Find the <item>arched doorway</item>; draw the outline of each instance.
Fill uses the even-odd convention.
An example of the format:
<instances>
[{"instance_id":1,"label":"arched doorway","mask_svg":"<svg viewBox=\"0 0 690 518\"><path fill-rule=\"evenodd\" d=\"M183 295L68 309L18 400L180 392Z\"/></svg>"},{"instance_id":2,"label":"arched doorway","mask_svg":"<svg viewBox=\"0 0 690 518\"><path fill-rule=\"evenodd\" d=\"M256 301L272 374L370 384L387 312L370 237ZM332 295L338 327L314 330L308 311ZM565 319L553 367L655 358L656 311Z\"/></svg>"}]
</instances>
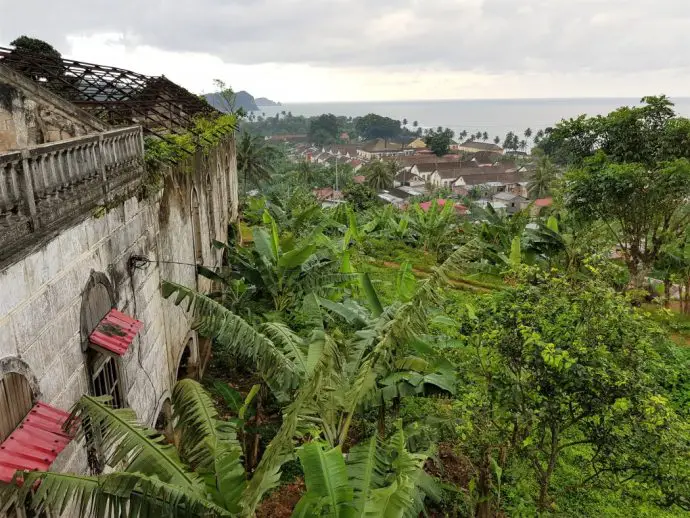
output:
<instances>
[{"instance_id":1,"label":"arched doorway","mask_svg":"<svg viewBox=\"0 0 690 518\"><path fill-rule=\"evenodd\" d=\"M188 336L185 346L179 358L175 381L187 378L198 379L198 353L197 344L194 336Z\"/></svg>"}]
</instances>

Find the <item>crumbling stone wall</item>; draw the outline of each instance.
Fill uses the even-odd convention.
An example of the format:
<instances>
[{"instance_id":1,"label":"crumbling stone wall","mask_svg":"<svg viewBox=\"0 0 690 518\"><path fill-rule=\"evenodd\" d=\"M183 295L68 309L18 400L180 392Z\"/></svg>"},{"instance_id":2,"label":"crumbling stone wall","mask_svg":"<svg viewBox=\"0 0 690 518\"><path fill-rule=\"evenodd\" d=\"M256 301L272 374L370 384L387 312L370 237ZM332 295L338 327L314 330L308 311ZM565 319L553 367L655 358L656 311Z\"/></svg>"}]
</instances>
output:
<instances>
[{"instance_id":1,"label":"crumbling stone wall","mask_svg":"<svg viewBox=\"0 0 690 518\"><path fill-rule=\"evenodd\" d=\"M66 410L83 394L90 392L85 353L82 348L85 337L80 325L84 294L94 274L109 282L117 309L144 322L144 326L125 356L119 359L125 400L143 422L153 425L174 384L182 352L187 344L198 347L188 316L183 310L161 296L161 280L169 280L192 287L204 287L204 280L196 279L194 235L197 231L190 213L193 189L198 193L202 242L201 257L204 265L211 268L220 266L220 255L211 246L211 239L226 240L229 214L238 212L231 195L237 188L233 137L228 137L206 156L197 156L192 165L182 164L169 174L164 191L144 200L132 196L100 217L88 214L39 247L29 247L23 255L19 253L5 266L0 266L0 353L0 360L16 358L29 367L31 378L37 380L40 400ZM58 458L52 469L63 471L86 472L88 468L86 451L82 443L73 442ZM133 267L130 259L134 256L145 256L149 264ZM199 352L195 350L189 357L198 362Z\"/></svg>"},{"instance_id":2,"label":"crumbling stone wall","mask_svg":"<svg viewBox=\"0 0 690 518\"><path fill-rule=\"evenodd\" d=\"M39 86L15 71L0 65L0 152L18 150L29 146L71 138L105 130L107 126L97 119Z\"/></svg>"}]
</instances>

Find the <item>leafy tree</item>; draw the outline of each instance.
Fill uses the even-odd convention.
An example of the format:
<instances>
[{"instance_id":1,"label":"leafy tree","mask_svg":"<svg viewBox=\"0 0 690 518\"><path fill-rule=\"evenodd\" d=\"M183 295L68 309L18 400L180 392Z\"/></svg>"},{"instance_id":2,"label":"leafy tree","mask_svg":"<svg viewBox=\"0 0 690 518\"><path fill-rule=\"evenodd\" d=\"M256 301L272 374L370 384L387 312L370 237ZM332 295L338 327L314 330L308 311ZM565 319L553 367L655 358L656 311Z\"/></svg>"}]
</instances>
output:
<instances>
[{"instance_id":1,"label":"leafy tree","mask_svg":"<svg viewBox=\"0 0 690 518\"><path fill-rule=\"evenodd\" d=\"M340 132L337 117L332 114L323 114L311 120L308 131L308 137L310 141L318 146L322 146L334 143L337 141Z\"/></svg>"},{"instance_id":2,"label":"leafy tree","mask_svg":"<svg viewBox=\"0 0 690 518\"><path fill-rule=\"evenodd\" d=\"M529 195L532 199L537 199L546 197L550 195L552 186L558 175L558 169L544 153L538 153L537 159L534 170L530 173L529 182L527 187Z\"/></svg>"},{"instance_id":3,"label":"leafy tree","mask_svg":"<svg viewBox=\"0 0 690 518\"><path fill-rule=\"evenodd\" d=\"M606 154L613 163L640 163L653 168L660 162L681 158L690 158L690 149L687 145L690 140L690 120L676 116L671 102L664 95L657 97L651 96L642 98L643 105L638 107L622 107L605 116L589 117L582 115L577 118L559 122L539 143L543 150L557 163L579 166L596 153L600 151Z\"/></svg>"},{"instance_id":4,"label":"leafy tree","mask_svg":"<svg viewBox=\"0 0 690 518\"><path fill-rule=\"evenodd\" d=\"M109 404L109 398L84 396L76 404L67 425L89 440L95 436L93 430L99 430L100 448L107 454L107 464L117 471L95 476L65 473L36 471L22 473L23 483L18 489L20 502L29 497L31 507L38 512L47 510L60 514L72 508L77 509L80 516L177 517L196 516L200 517L233 516L242 513L240 499L247 485L246 475L242 462L242 449L236 437L237 430L233 423L221 420L210 397L196 381L186 379L177 383L173 395L175 437L180 438L172 446L158 432L138 423L134 411L128 408L114 409ZM278 482L275 477L265 489Z\"/></svg>"},{"instance_id":5,"label":"leafy tree","mask_svg":"<svg viewBox=\"0 0 690 518\"><path fill-rule=\"evenodd\" d=\"M454 132L450 128L443 129L439 128L438 130L430 130L425 139L426 146L437 156L442 156L449 153L450 149L450 146L454 136Z\"/></svg>"},{"instance_id":6,"label":"leafy tree","mask_svg":"<svg viewBox=\"0 0 690 518\"><path fill-rule=\"evenodd\" d=\"M23 35L10 42L10 45L14 47L17 52L22 52L22 51L39 54L57 63L61 63L62 57L61 53L48 43L42 40L24 35Z\"/></svg>"},{"instance_id":7,"label":"leafy tree","mask_svg":"<svg viewBox=\"0 0 690 518\"><path fill-rule=\"evenodd\" d=\"M675 431L665 436L659 450L678 448L685 456L690 450L672 435L683 432L678 418L671 424L674 412L663 396L664 389L655 379L660 371L660 358L651 345L662 340L656 327L646 322L643 316L631 310L629 303L598 279L577 282L555 275L543 275L526 269L516 288L497 293L476 315L476 331L472 332L473 355L481 365L486 390L474 418L488 420L490 431L477 454L487 448L508 447L515 463L527 458L539 486L534 500L541 511L551 508L551 486L562 456L576 448L582 483L599 482L616 487L633 478L652 484L653 473L658 473L658 468L647 469L667 462L666 454L640 445L651 436L659 438L673 425ZM669 472L669 480L658 479L658 483L676 499L678 489L688 485L687 467ZM504 469L511 467L500 460Z\"/></svg>"},{"instance_id":8,"label":"leafy tree","mask_svg":"<svg viewBox=\"0 0 690 518\"><path fill-rule=\"evenodd\" d=\"M276 148L266 143L262 137L258 136L254 136L248 133L243 132L240 137L237 149L237 164L238 174L243 180L245 193L249 184L258 186L263 182L269 182L274 172L273 162L276 156Z\"/></svg>"},{"instance_id":9,"label":"leafy tree","mask_svg":"<svg viewBox=\"0 0 690 518\"><path fill-rule=\"evenodd\" d=\"M355 123L355 127L359 135L367 139L372 139L381 138L387 140L400 136L401 130L400 121L390 118L371 113L363 117L357 118Z\"/></svg>"},{"instance_id":10,"label":"leafy tree","mask_svg":"<svg viewBox=\"0 0 690 518\"><path fill-rule=\"evenodd\" d=\"M366 179L366 183L369 187L378 192L378 191L389 188L393 186L393 181L398 169L397 163L393 161L387 162L376 160L363 167L361 171Z\"/></svg>"},{"instance_id":11,"label":"leafy tree","mask_svg":"<svg viewBox=\"0 0 690 518\"><path fill-rule=\"evenodd\" d=\"M350 184L343 191L344 198L357 212L364 211L380 205L384 202L377 197L377 191L368 185L364 184Z\"/></svg>"},{"instance_id":12,"label":"leafy tree","mask_svg":"<svg viewBox=\"0 0 690 518\"><path fill-rule=\"evenodd\" d=\"M684 158L664 163L655 168L635 163L612 163L602 153L585 162L585 166L567 174L565 186L567 208L586 221L603 221L618 244L635 285L640 287L666 243L683 232L689 217L686 201L690 193L690 162Z\"/></svg>"}]
</instances>

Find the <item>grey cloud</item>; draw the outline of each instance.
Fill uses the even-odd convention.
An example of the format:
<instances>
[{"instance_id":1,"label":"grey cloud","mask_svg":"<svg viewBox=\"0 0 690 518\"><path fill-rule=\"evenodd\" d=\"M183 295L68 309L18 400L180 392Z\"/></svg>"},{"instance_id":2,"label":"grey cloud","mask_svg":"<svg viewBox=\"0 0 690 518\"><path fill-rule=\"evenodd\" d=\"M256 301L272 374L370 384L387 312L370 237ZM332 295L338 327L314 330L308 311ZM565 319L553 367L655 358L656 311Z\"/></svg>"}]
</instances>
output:
<instances>
[{"instance_id":1,"label":"grey cloud","mask_svg":"<svg viewBox=\"0 0 690 518\"><path fill-rule=\"evenodd\" d=\"M598 72L634 72L639 70L690 69L690 53L686 52L690 23L690 4L685 0L378 0L200 0L194 2L178 0L60 0L46 6L45 0L1 0L0 38L10 38L24 32L53 42L64 49L66 35L117 32L125 34L125 42L150 45L164 50L206 52L233 63L306 63L338 67L365 66L398 69L408 67L433 66L447 70L510 73L588 70Z\"/></svg>"}]
</instances>

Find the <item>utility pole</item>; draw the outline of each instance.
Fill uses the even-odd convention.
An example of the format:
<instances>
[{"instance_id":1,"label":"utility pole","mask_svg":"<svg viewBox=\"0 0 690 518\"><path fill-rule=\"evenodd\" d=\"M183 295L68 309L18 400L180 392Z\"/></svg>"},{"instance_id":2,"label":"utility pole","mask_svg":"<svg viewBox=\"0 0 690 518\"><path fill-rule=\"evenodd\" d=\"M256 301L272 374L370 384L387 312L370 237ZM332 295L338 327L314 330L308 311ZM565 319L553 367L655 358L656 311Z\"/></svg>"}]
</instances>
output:
<instances>
[{"instance_id":1,"label":"utility pole","mask_svg":"<svg viewBox=\"0 0 690 518\"><path fill-rule=\"evenodd\" d=\"M337 194L338 190L338 155L336 155L335 162L335 191Z\"/></svg>"}]
</instances>

